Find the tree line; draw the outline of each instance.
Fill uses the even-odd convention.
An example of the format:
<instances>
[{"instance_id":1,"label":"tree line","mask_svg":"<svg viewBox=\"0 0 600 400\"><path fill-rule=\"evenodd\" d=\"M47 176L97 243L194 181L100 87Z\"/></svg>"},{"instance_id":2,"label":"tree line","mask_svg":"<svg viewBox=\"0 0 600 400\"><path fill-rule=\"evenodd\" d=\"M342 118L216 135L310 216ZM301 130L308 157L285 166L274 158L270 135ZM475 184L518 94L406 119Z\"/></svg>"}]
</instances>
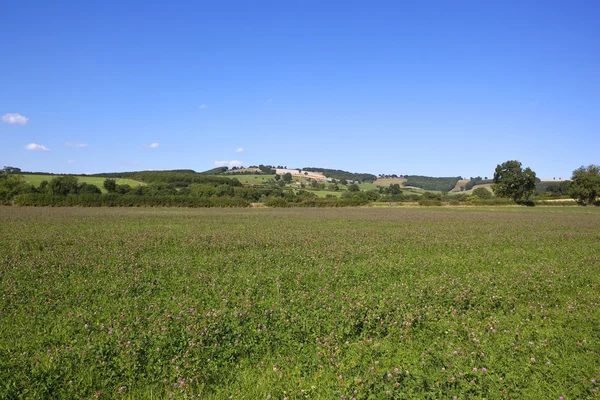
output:
<instances>
[{"instance_id":1,"label":"tree line","mask_svg":"<svg viewBox=\"0 0 600 400\"><path fill-rule=\"evenodd\" d=\"M433 190L438 191L447 192L451 190L455 187L458 180L462 179L462 177L432 177L413 175L405 175L406 180L404 183L405 186L412 186L424 189L425 190Z\"/></svg>"},{"instance_id":2,"label":"tree line","mask_svg":"<svg viewBox=\"0 0 600 400\"><path fill-rule=\"evenodd\" d=\"M21 171L10 166L0 170L0 204L9 205L52 206L168 206L191 207L242 207L257 203L275 206L353 206L377 202L418 202L423 205L460 204L505 204L509 202L533 204L534 195L549 197L563 198L567 195L582 205L594 204L599 205L600 187L600 167L596 165L583 166L575 170L570 181L558 182L540 182L533 170L523 167L519 161L511 160L497 166L493 178L492 192L484 188L476 188L472 194L425 191L421 194L411 192L396 184L369 190L361 190L357 184L349 184L343 192L335 182L326 186L331 190L341 192L340 196L330 194L319 198L313 191L285 189L285 183L291 181L291 174L276 177L280 182L274 180L262 186L243 186L238 180L220 176L208 176L186 171L147 171L113 174L114 178L104 179L103 186L105 193L97 186L79 181L75 175L56 176L35 186L26 183ZM148 184L134 187L116 182L116 177L146 179ZM321 189L324 185L315 181L310 184ZM429 178L444 180L457 178Z\"/></svg>"},{"instance_id":3,"label":"tree line","mask_svg":"<svg viewBox=\"0 0 600 400\"><path fill-rule=\"evenodd\" d=\"M309 167L300 169L303 171L316 172L320 172L325 176L333 179L340 180L363 182L363 183L367 182L372 183L377 179L377 176L372 174L366 173L354 173L342 170L321 168Z\"/></svg>"}]
</instances>

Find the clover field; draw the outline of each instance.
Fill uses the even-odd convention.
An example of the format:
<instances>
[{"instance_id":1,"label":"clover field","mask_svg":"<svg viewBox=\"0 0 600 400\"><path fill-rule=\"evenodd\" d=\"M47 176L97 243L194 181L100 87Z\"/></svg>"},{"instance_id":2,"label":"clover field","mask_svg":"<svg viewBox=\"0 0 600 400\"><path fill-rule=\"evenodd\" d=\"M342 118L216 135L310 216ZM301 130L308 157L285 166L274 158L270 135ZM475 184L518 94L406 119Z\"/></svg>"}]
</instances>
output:
<instances>
[{"instance_id":1,"label":"clover field","mask_svg":"<svg viewBox=\"0 0 600 400\"><path fill-rule=\"evenodd\" d=\"M441 208L271 209L210 209L38 208L0 207L0 399L187 398L218 399L421 399L459 398L570 399L598 398L600 375L600 208L573 207Z\"/></svg>"}]
</instances>

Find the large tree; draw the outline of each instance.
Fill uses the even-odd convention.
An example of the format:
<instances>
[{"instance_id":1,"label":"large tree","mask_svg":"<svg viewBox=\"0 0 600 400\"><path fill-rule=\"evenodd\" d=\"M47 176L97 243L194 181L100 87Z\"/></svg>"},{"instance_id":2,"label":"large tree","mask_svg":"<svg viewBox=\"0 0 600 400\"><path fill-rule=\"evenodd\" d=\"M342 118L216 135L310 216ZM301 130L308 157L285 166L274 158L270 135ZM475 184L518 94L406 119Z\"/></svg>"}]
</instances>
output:
<instances>
[{"instance_id":1,"label":"large tree","mask_svg":"<svg viewBox=\"0 0 600 400\"><path fill-rule=\"evenodd\" d=\"M536 176L535 172L528 167L523 170L521 162L514 160L510 160L496 167L493 179L493 183L492 189L496 196L510 198L515 201L526 200L535 192Z\"/></svg>"},{"instance_id":2,"label":"large tree","mask_svg":"<svg viewBox=\"0 0 600 400\"><path fill-rule=\"evenodd\" d=\"M568 191L570 196L582 205L593 204L600 195L600 166L596 165L590 165L586 167L581 167L573 171L572 179Z\"/></svg>"}]
</instances>

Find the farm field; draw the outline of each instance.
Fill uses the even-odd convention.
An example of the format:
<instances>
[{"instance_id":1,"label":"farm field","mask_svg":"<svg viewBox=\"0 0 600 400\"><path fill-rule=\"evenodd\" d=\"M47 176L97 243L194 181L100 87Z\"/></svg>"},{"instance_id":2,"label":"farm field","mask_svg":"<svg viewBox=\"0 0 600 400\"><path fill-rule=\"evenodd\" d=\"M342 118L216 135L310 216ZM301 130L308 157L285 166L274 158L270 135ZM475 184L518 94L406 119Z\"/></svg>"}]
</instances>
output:
<instances>
[{"instance_id":1,"label":"farm field","mask_svg":"<svg viewBox=\"0 0 600 400\"><path fill-rule=\"evenodd\" d=\"M23 176L27 184L33 185L37 188L44 180L48 181L61 175L28 174L27 174L21 175ZM96 185L103 193L107 193L103 186L104 182L107 179L103 177L77 176L79 183L86 183ZM120 185L128 184L132 187L136 187L142 185L146 185L145 183L130 179L116 178L116 183Z\"/></svg>"},{"instance_id":2,"label":"farm field","mask_svg":"<svg viewBox=\"0 0 600 400\"><path fill-rule=\"evenodd\" d=\"M600 208L579 207L497 208L214 209L34 208L0 206L0 399L97 398L138 399L150 398L257 399L417 399L460 398L579 399L596 398L600 376Z\"/></svg>"},{"instance_id":3,"label":"farm field","mask_svg":"<svg viewBox=\"0 0 600 400\"><path fill-rule=\"evenodd\" d=\"M380 186L388 186L391 184L398 184L402 187L403 183L407 181L407 179L405 178L378 178L374 183L375 185Z\"/></svg>"},{"instance_id":4,"label":"farm field","mask_svg":"<svg viewBox=\"0 0 600 400\"><path fill-rule=\"evenodd\" d=\"M262 184L274 179L274 175L269 175L259 174L255 175L233 174L227 174L226 176L229 178L234 178L239 180L243 184Z\"/></svg>"}]
</instances>

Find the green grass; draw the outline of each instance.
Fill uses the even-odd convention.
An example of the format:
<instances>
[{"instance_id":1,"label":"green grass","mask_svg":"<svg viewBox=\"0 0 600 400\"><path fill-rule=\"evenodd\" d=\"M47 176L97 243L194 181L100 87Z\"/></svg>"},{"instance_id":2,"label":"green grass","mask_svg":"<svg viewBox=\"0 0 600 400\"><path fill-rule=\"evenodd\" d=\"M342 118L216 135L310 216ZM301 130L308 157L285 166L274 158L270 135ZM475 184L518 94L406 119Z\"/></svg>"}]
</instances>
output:
<instances>
[{"instance_id":1,"label":"green grass","mask_svg":"<svg viewBox=\"0 0 600 400\"><path fill-rule=\"evenodd\" d=\"M358 185L361 190L374 190L379 188L379 186L374 184L375 183L360 183Z\"/></svg>"},{"instance_id":2,"label":"green grass","mask_svg":"<svg viewBox=\"0 0 600 400\"><path fill-rule=\"evenodd\" d=\"M274 175L246 175L229 174L220 176L225 176L229 178L235 178L239 180L243 184L260 184L265 183L270 180L274 180Z\"/></svg>"},{"instance_id":3,"label":"green grass","mask_svg":"<svg viewBox=\"0 0 600 400\"><path fill-rule=\"evenodd\" d=\"M43 180L49 181L54 178L61 175L28 174L24 174L26 175L22 175L27 183L38 187ZM77 176L79 183L86 183L96 185L104 194L106 191L103 186L103 184L106 178L102 177ZM132 187L136 187L141 185L145 185L145 183L137 181L130 179L125 179L117 178L116 180L117 184L127 184Z\"/></svg>"},{"instance_id":4,"label":"green grass","mask_svg":"<svg viewBox=\"0 0 600 400\"><path fill-rule=\"evenodd\" d=\"M319 197L325 197L328 195L332 195L336 197L341 197L342 191L319 190L311 189L310 190L308 187L304 189L306 190L313 193Z\"/></svg>"},{"instance_id":5,"label":"green grass","mask_svg":"<svg viewBox=\"0 0 600 400\"><path fill-rule=\"evenodd\" d=\"M600 208L573 207L521 208L488 208L222 209L0 208L0 399L96 398L139 399L149 398L258 399L341 399L420 399L457 398L579 399L596 398L600 369Z\"/></svg>"}]
</instances>

